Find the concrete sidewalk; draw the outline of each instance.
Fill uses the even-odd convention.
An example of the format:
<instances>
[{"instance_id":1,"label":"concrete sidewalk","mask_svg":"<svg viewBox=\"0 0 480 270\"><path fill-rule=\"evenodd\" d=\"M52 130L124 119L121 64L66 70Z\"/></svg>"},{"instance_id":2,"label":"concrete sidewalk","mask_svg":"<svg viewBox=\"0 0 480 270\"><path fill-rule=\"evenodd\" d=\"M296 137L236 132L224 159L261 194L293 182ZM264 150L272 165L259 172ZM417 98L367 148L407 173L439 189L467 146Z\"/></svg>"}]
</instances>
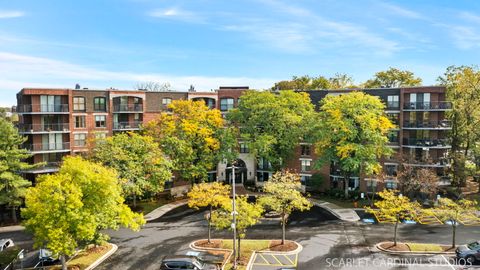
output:
<instances>
[{"instance_id":1,"label":"concrete sidewalk","mask_svg":"<svg viewBox=\"0 0 480 270\"><path fill-rule=\"evenodd\" d=\"M145 215L144 218L147 222L150 221L157 219L164 215L166 213L176 208L187 204L189 200L185 199L183 200L175 201L168 204L162 206Z\"/></svg>"},{"instance_id":2,"label":"concrete sidewalk","mask_svg":"<svg viewBox=\"0 0 480 270\"><path fill-rule=\"evenodd\" d=\"M311 202L315 205L319 207L321 207L330 212L341 220L351 222L359 221L361 219L360 218L356 212L351 208L343 208L336 205L328 202L315 199L310 199Z\"/></svg>"},{"instance_id":3,"label":"concrete sidewalk","mask_svg":"<svg viewBox=\"0 0 480 270\"><path fill-rule=\"evenodd\" d=\"M25 227L20 225L15 225L11 226L8 226L0 227L0 233L12 232L16 231L20 231L25 230Z\"/></svg>"}]
</instances>

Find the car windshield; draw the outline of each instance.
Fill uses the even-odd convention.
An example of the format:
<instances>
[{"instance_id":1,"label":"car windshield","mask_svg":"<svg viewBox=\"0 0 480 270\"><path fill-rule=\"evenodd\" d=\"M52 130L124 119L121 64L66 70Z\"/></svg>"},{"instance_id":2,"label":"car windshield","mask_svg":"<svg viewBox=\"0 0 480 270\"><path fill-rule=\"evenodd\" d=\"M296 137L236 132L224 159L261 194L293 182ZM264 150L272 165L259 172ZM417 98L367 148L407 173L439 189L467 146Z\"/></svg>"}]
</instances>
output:
<instances>
[{"instance_id":1,"label":"car windshield","mask_svg":"<svg viewBox=\"0 0 480 270\"><path fill-rule=\"evenodd\" d=\"M194 265L201 269L204 267L204 263L202 261L197 259L193 259L193 261L192 261Z\"/></svg>"},{"instance_id":2,"label":"car windshield","mask_svg":"<svg viewBox=\"0 0 480 270\"><path fill-rule=\"evenodd\" d=\"M478 242L475 242L471 243L467 245L469 249L479 249L480 247L480 243Z\"/></svg>"}]
</instances>

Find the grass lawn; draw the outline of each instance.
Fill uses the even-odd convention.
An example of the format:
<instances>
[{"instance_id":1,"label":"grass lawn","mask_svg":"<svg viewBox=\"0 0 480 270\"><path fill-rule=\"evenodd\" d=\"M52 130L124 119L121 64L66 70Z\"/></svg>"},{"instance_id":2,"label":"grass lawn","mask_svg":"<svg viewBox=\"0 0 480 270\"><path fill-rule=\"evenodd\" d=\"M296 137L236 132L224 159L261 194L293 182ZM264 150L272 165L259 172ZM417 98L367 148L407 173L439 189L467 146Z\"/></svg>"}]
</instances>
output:
<instances>
[{"instance_id":1,"label":"grass lawn","mask_svg":"<svg viewBox=\"0 0 480 270\"><path fill-rule=\"evenodd\" d=\"M255 251L269 249L271 241L269 240L250 240L241 240L240 255L239 262L240 264L237 269L244 270L246 266L254 250ZM233 241L231 240L222 240L221 248L228 249L232 249L232 245ZM227 263L224 269L233 269L231 263Z\"/></svg>"},{"instance_id":2,"label":"grass lawn","mask_svg":"<svg viewBox=\"0 0 480 270\"><path fill-rule=\"evenodd\" d=\"M110 250L111 250L113 246L112 245L107 243L107 244L97 247L93 247L89 249L80 252L67 263L68 265L68 269L82 270L85 269ZM56 269L61 269L61 267L55 267L50 269Z\"/></svg>"},{"instance_id":3,"label":"grass lawn","mask_svg":"<svg viewBox=\"0 0 480 270\"><path fill-rule=\"evenodd\" d=\"M406 243L406 244L410 249L410 251L430 252L439 252L443 251L443 249L440 245L436 244L426 244L410 243Z\"/></svg>"},{"instance_id":4,"label":"grass lawn","mask_svg":"<svg viewBox=\"0 0 480 270\"><path fill-rule=\"evenodd\" d=\"M170 202L170 201L164 198L162 198L158 199L145 201L141 201L137 202L137 205L135 209L131 208L136 212L140 212L144 214L147 214L159 207L164 205Z\"/></svg>"}]
</instances>

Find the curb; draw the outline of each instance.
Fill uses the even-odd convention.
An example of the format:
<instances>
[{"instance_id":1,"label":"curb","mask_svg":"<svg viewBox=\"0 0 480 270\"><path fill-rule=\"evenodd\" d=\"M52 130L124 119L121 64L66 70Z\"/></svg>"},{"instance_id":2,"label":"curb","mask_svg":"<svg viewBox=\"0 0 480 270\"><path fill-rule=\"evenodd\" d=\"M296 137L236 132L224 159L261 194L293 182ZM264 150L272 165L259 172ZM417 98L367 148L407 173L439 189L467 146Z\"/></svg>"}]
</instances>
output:
<instances>
[{"instance_id":1,"label":"curb","mask_svg":"<svg viewBox=\"0 0 480 270\"><path fill-rule=\"evenodd\" d=\"M157 208L145 215L144 216L145 221L147 222L152 221L161 217L165 214L174 209L184 205L188 204L188 199L185 199L181 200L175 201L165 205L163 205ZM154 214L155 212L159 212L159 214Z\"/></svg>"},{"instance_id":2,"label":"curb","mask_svg":"<svg viewBox=\"0 0 480 270\"><path fill-rule=\"evenodd\" d=\"M25 227L20 225L14 225L12 226L8 226L0 227L0 233L3 233L12 232L25 230Z\"/></svg>"},{"instance_id":3,"label":"curb","mask_svg":"<svg viewBox=\"0 0 480 270\"><path fill-rule=\"evenodd\" d=\"M219 251L224 251L228 252L229 256L225 259L225 263L222 264L221 270L224 270L224 268L226 264L230 259L233 253L233 250L229 249L213 248L203 247L199 247L195 246L195 242L198 241L200 240L197 240L195 241L194 241L189 244L189 248L196 251L202 251L209 250L216 251L221 250ZM213 240L223 240L221 239L210 239ZM199 239L201 240L205 240L203 239Z\"/></svg>"},{"instance_id":4,"label":"curb","mask_svg":"<svg viewBox=\"0 0 480 270\"><path fill-rule=\"evenodd\" d=\"M456 253L454 251L450 252L444 252L434 251L430 252L412 251L392 251L385 249L379 245L386 242L380 242L375 245L375 248L382 252L399 255L452 255Z\"/></svg>"},{"instance_id":5,"label":"curb","mask_svg":"<svg viewBox=\"0 0 480 270\"><path fill-rule=\"evenodd\" d=\"M98 259L96 261L86 268L84 269L87 270L91 270L98 266L99 265L114 253L117 251L118 247L118 246L112 243L109 243L112 247L108 252Z\"/></svg>"}]
</instances>

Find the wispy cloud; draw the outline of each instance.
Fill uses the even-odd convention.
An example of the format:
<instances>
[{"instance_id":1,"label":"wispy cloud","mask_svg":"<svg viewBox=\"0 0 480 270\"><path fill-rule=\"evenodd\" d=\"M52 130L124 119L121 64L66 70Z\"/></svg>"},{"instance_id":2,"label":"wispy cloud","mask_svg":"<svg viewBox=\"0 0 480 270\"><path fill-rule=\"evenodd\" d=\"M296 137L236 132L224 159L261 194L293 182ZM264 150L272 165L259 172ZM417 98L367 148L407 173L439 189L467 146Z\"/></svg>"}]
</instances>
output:
<instances>
[{"instance_id":1,"label":"wispy cloud","mask_svg":"<svg viewBox=\"0 0 480 270\"><path fill-rule=\"evenodd\" d=\"M398 5L396 5L389 3L382 3L382 6L387 10L396 15L407 18L414 19L425 19L425 17L421 14L412 10L406 8Z\"/></svg>"},{"instance_id":2,"label":"wispy cloud","mask_svg":"<svg viewBox=\"0 0 480 270\"><path fill-rule=\"evenodd\" d=\"M9 10L0 10L0 19L5 19L21 17L25 16L25 13L21 11Z\"/></svg>"},{"instance_id":3,"label":"wispy cloud","mask_svg":"<svg viewBox=\"0 0 480 270\"><path fill-rule=\"evenodd\" d=\"M169 82L174 90L187 90L189 86L193 84L199 91L214 89L221 85L248 85L254 88L261 89L271 87L277 79L244 77L198 76L195 75L187 76L153 73L141 73L126 71L118 71L104 70L70 63L53 59L18 54L0 51L0 74L2 74L2 80L0 80L0 89L10 92L7 98L2 99L2 103L9 102L1 105L14 105L14 93L24 87L73 87L75 83L80 83L86 87L104 89L110 87L127 89L131 89L135 83L145 81ZM22 71L20 74L18 70Z\"/></svg>"},{"instance_id":4,"label":"wispy cloud","mask_svg":"<svg viewBox=\"0 0 480 270\"><path fill-rule=\"evenodd\" d=\"M474 14L470 12L461 12L459 15L460 18L464 20L478 24L480 24L480 15Z\"/></svg>"},{"instance_id":5,"label":"wispy cloud","mask_svg":"<svg viewBox=\"0 0 480 270\"><path fill-rule=\"evenodd\" d=\"M171 8L161 9L155 9L148 12L147 11L147 15L152 17L166 19L176 20L191 23L206 23L206 18L203 16L197 13L179 8L180 7L169 7Z\"/></svg>"}]
</instances>

